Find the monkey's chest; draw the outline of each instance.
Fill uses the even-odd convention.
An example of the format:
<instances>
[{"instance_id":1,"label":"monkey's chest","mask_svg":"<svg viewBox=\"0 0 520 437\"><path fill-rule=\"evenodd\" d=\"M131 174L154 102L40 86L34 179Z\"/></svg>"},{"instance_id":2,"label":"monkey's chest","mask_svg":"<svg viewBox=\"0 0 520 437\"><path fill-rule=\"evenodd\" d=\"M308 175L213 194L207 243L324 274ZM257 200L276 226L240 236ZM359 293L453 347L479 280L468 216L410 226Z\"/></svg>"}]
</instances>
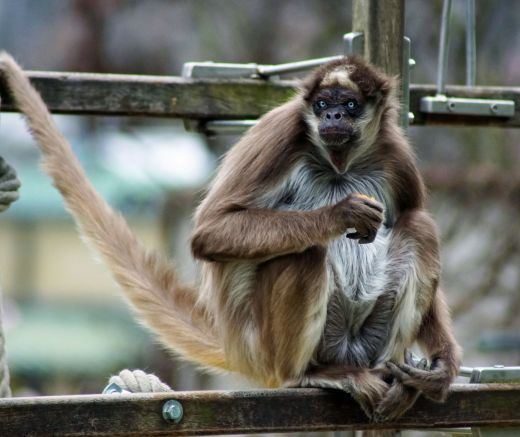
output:
<instances>
[{"instance_id":1,"label":"monkey's chest","mask_svg":"<svg viewBox=\"0 0 520 437\"><path fill-rule=\"evenodd\" d=\"M385 224L380 229L374 242L370 244L361 244L356 240L349 239L344 235L329 243L327 261L330 291L339 293L352 303L353 308L362 312L383 292L386 278L388 247L390 239L393 210L391 199L386 188L386 181L383 177L376 174L371 177L366 177L361 174L351 173L340 177L336 175L331 176L307 165L296 169L276 197L273 205L274 209L305 211L312 210L337 203L352 193L360 193L372 196L385 205Z\"/></svg>"},{"instance_id":2,"label":"monkey's chest","mask_svg":"<svg viewBox=\"0 0 520 437\"><path fill-rule=\"evenodd\" d=\"M378 233L374 242L370 244L359 244L357 240L352 240L343 236L329 243L327 262L331 293L338 293L346 299L346 304L350 301L353 311L358 310L364 312L379 295L384 292L385 285L387 281L387 271L388 245L390 237L390 230L383 225Z\"/></svg>"}]
</instances>

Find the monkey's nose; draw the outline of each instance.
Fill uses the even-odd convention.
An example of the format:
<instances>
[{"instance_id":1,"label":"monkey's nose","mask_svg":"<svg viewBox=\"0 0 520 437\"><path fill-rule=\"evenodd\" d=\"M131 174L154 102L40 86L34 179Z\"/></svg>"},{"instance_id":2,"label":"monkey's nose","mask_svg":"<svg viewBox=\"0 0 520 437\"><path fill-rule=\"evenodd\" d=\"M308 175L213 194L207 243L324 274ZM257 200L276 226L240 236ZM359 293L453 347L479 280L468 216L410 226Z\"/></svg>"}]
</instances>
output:
<instances>
[{"instance_id":1,"label":"monkey's nose","mask_svg":"<svg viewBox=\"0 0 520 437\"><path fill-rule=\"evenodd\" d=\"M330 113L330 112L326 114L326 118L329 120L333 119L334 118L336 120L340 120L343 116L344 115L340 112L336 112Z\"/></svg>"}]
</instances>

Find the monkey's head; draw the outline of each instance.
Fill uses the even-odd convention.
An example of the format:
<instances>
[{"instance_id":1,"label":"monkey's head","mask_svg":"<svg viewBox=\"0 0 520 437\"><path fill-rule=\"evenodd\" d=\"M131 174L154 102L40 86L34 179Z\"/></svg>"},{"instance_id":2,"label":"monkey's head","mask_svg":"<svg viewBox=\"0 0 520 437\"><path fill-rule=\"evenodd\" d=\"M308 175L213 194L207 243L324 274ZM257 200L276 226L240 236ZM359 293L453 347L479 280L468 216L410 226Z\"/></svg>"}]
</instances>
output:
<instances>
[{"instance_id":1,"label":"monkey's head","mask_svg":"<svg viewBox=\"0 0 520 437\"><path fill-rule=\"evenodd\" d=\"M305 118L309 128L309 137L337 173L344 173L353 157L360 154L374 142L380 127L381 116L393 89L392 80L376 70L360 57L347 57L326 64L316 70L304 81L303 98L306 104Z\"/></svg>"}]
</instances>

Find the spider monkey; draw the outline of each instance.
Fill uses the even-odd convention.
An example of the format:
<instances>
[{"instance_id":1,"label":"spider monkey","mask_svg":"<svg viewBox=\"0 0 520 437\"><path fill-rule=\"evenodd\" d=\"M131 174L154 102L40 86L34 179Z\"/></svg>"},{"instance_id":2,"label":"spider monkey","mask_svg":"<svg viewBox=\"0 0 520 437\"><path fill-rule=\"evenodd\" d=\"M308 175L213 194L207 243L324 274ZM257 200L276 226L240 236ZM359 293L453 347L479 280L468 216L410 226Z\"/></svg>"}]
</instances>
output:
<instances>
[{"instance_id":1,"label":"spider monkey","mask_svg":"<svg viewBox=\"0 0 520 437\"><path fill-rule=\"evenodd\" d=\"M305 78L297 96L263 116L228 152L196 213L191 245L193 254L201 263L200 281L195 285L181 284L172 263L144 249L121 217L95 191L41 99L14 60L5 53L0 56L0 67L18 107L26 116L29 128L42 151L44 170L50 175L87 240L98 251L138 315L173 352L209 368L237 372L267 387L293 386L332 387L348 391L373 421L393 420L405 412L420 394L442 402L460 365L460 349L453 335L449 313L439 283L439 247L436 226L425 209L425 190L413 153L398 124L398 106L393 81L360 58L348 57L325 64ZM431 361L414 363L407 351L416 341Z\"/></svg>"}]
</instances>

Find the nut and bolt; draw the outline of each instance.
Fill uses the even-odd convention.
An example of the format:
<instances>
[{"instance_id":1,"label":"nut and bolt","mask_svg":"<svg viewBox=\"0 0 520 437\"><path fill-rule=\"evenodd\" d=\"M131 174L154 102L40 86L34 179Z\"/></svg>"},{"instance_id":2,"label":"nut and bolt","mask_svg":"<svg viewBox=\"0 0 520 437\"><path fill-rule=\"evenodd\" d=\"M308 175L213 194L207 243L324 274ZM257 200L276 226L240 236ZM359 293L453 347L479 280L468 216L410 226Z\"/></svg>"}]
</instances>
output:
<instances>
[{"instance_id":1,"label":"nut and bolt","mask_svg":"<svg viewBox=\"0 0 520 437\"><path fill-rule=\"evenodd\" d=\"M162 412L163 417L166 421L171 422L178 423L182 420L183 414L183 408L180 402L173 400L169 400L163 405Z\"/></svg>"}]
</instances>

